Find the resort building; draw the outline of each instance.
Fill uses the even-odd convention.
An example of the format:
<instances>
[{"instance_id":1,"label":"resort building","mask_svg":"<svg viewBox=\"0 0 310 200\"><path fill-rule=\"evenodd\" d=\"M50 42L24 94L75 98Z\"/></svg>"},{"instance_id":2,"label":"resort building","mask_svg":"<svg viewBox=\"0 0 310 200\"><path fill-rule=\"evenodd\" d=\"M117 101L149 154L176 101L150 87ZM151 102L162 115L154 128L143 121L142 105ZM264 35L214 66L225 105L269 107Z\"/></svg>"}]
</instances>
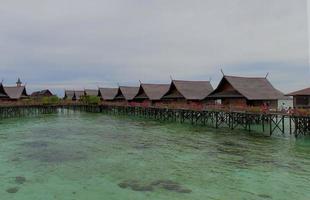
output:
<instances>
[{"instance_id":1,"label":"resort building","mask_svg":"<svg viewBox=\"0 0 310 200\"><path fill-rule=\"evenodd\" d=\"M218 101L221 105L231 107L259 106L265 105L270 108L277 109L278 107L278 100L284 98L284 94L278 90L273 87L266 77L247 77L227 76L223 76L223 77L218 86L206 99L213 99Z\"/></svg>"},{"instance_id":2,"label":"resort building","mask_svg":"<svg viewBox=\"0 0 310 200\"><path fill-rule=\"evenodd\" d=\"M119 88L119 92L118 93L114 99L118 102L125 105L131 105L131 103L133 99L137 94L139 90L139 87L124 86L120 86Z\"/></svg>"},{"instance_id":3,"label":"resort building","mask_svg":"<svg viewBox=\"0 0 310 200\"><path fill-rule=\"evenodd\" d=\"M75 94L74 90L65 90L64 100L74 100L72 101L76 100L75 95Z\"/></svg>"},{"instance_id":4,"label":"resort building","mask_svg":"<svg viewBox=\"0 0 310 200\"><path fill-rule=\"evenodd\" d=\"M92 89L85 89L85 96L98 96L98 90Z\"/></svg>"},{"instance_id":5,"label":"resort building","mask_svg":"<svg viewBox=\"0 0 310 200\"><path fill-rule=\"evenodd\" d=\"M31 96L31 98L38 98L49 97L54 96L52 92L50 90L46 89L46 90L37 91L32 93Z\"/></svg>"},{"instance_id":6,"label":"resort building","mask_svg":"<svg viewBox=\"0 0 310 200\"><path fill-rule=\"evenodd\" d=\"M29 95L27 94L26 87L22 85L22 83L18 77L18 81L16 82L16 86L2 86L3 91L2 92L3 94L1 95L5 98L4 99L8 100L12 100L14 101L22 99L29 98ZM7 95L5 96L4 97L3 95Z\"/></svg>"},{"instance_id":7,"label":"resort building","mask_svg":"<svg viewBox=\"0 0 310 200\"><path fill-rule=\"evenodd\" d=\"M122 105L120 104L125 103L125 99L124 98L116 99L117 96L121 96L121 92L119 88L99 88L99 92L98 96L99 96L102 102L102 104L109 105Z\"/></svg>"},{"instance_id":8,"label":"resort building","mask_svg":"<svg viewBox=\"0 0 310 200\"><path fill-rule=\"evenodd\" d=\"M134 97L133 102L134 103L138 106L148 107L153 106L162 99L162 98L168 91L170 87L170 85L168 84L143 84L143 82L140 86L140 87L136 96Z\"/></svg>"},{"instance_id":9,"label":"resort building","mask_svg":"<svg viewBox=\"0 0 310 200\"><path fill-rule=\"evenodd\" d=\"M172 81L168 90L162 98L160 102L156 103L156 106L165 107L175 108L190 109L203 109L206 103L207 104L213 100L206 100L204 103L203 100L213 91L213 87L209 81L192 81L176 80L172 80Z\"/></svg>"},{"instance_id":10,"label":"resort building","mask_svg":"<svg viewBox=\"0 0 310 200\"><path fill-rule=\"evenodd\" d=\"M297 108L310 108L310 87L308 88L307 88L297 91L287 94L287 96L293 96L294 107Z\"/></svg>"}]
</instances>

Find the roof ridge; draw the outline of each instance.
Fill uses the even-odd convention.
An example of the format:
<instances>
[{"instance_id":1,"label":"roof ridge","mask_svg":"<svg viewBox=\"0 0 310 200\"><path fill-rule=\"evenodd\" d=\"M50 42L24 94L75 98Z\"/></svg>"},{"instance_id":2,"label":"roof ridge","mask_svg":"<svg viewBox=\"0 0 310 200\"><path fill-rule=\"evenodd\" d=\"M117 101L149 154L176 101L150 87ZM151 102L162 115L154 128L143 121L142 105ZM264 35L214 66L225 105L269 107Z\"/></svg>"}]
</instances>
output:
<instances>
[{"instance_id":1,"label":"roof ridge","mask_svg":"<svg viewBox=\"0 0 310 200\"><path fill-rule=\"evenodd\" d=\"M161 83L141 83L141 85L171 85L168 83L165 84Z\"/></svg>"},{"instance_id":2,"label":"roof ridge","mask_svg":"<svg viewBox=\"0 0 310 200\"><path fill-rule=\"evenodd\" d=\"M238 78L251 79L268 79L265 77L258 77L252 76L254 77L250 76L246 77L247 76L241 76L227 75L223 76L226 77Z\"/></svg>"},{"instance_id":3,"label":"roof ridge","mask_svg":"<svg viewBox=\"0 0 310 200\"><path fill-rule=\"evenodd\" d=\"M176 81L189 82L210 82L210 80L173 80L171 81Z\"/></svg>"}]
</instances>

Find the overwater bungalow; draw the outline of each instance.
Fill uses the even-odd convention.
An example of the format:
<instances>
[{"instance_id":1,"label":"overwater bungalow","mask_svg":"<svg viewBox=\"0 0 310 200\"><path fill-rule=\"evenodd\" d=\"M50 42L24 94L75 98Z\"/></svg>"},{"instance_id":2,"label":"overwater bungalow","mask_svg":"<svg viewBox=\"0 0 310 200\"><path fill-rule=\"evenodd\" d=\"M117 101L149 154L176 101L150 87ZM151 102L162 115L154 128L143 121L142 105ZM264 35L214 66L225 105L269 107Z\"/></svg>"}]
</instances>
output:
<instances>
[{"instance_id":1,"label":"overwater bungalow","mask_svg":"<svg viewBox=\"0 0 310 200\"><path fill-rule=\"evenodd\" d=\"M97 91L99 90L91 89L85 89L85 95L88 96L96 96L97 97L99 92Z\"/></svg>"},{"instance_id":2,"label":"overwater bungalow","mask_svg":"<svg viewBox=\"0 0 310 200\"><path fill-rule=\"evenodd\" d=\"M203 108L205 103L203 101L213 90L213 88L210 82L211 81L192 81L176 80L172 80L172 81L168 90L165 94L161 99L162 101L155 104L158 106L181 108L201 109ZM207 103L213 100L206 100Z\"/></svg>"},{"instance_id":3,"label":"overwater bungalow","mask_svg":"<svg viewBox=\"0 0 310 200\"><path fill-rule=\"evenodd\" d=\"M47 89L43 90L34 92L30 95L32 99L33 98L37 98L50 97L55 95L49 90Z\"/></svg>"},{"instance_id":4,"label":"overwater bungalow","mask_svg":"<svg viewBox=\"0 0 310 200\"><path fill-rule=\"evenodd\" d=\"M293 96L294 107L297 108L310 108L310 87L308 88L307 88L300 90L287 94L287 96Z\"/></svg>"},{"instance_id":5,"label":"overwater bungalow","mask_svg":"<svg viewBox=\"0 0 310 200\"><path fill-rule=\"evenodd\" d=\"M270 108L277 109L278 105L278 100L284 98L284 94L278 90L274 88L272 84L268 81L267 77L246 77L228 76L224 75L218 86L206 99L211 99L218 100L221 105L232 107L255 106L259 106L266 105Z\"/></svg>"},{"instance_id":6,"label":"overwater bungalow","mask_svg":"<svg viewBox=\"0 0 310 200\"><path fill-rule=\"evenodd\" d=\"M153 106L162 99L162 98L168 91L170 87L170 84L146 84L142 83L139 88L137 95L134 97L133 102L138 106L148 107L149 106Z\"/></svg>"},{"instance_id":7,"label":"overwater bungalow","mask_svg":"<svg viewBox=\"0 0 310 200\"><path fill-rule=\"evenodd\" d=\"M121 104L128 105L130 105L130 103L137 94L139 90L139 87L124 86L120 86L119 88L119 92L118 93L114 99L116 101Z\"/></svg>"},{"instance_id":8,"label":"overwater bungalow","mask_svg":"<svg viewBox=\"0 0 310 200\"><path fill-rule=\"evenodd\" d=\"M98 96L100 97L102 104L109 105L121 105L125 103L126 102L124 98L116 98L117 96L120 97L122 96L121 92L119 88L99 88L99 91Z\"/></svg>"},{"instance_id":9,"label":"overwater bungalow","mask_svg":"<svg viewBox=\"0 0 310 200\"><path fill-rule=\"evenodd\" d=\"M29 95L27 94L26 87L22 85L22 83L18 77L18 81L16 82L16 86L3 86L4 94L7 96L3 99L15 101L23 99L29 98Z\"/></svg>"},{"instance_id":10,"label":"overwater bungalow","mask_svg":"<svg viewBox=\"0 0 310 200\"><path fill-rule=\"evenodd\" d=\"M75 94L74 90L65 90L65 94L63 99L66 100L74 100L72 101L76 100L75 95Z\"/></svg>"}]
</instances>

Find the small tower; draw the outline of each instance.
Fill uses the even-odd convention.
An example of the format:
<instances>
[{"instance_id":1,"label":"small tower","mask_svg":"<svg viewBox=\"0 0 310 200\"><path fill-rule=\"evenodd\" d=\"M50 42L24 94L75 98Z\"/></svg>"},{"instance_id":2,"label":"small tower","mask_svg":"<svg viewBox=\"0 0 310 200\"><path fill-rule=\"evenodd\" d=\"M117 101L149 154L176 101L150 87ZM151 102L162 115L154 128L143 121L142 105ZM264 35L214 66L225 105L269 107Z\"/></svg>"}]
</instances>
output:
<instances>
[{"instance_id":1,"label":"small tower","mask_svg":"<svg viewBox=\"0 0 310 200\"><path fill-rule=\"evenodd\" d=\"M19 77L16 83L17 87L21 87L22 86L22 82L21 81Z\"/></svg>"}]
</instances>

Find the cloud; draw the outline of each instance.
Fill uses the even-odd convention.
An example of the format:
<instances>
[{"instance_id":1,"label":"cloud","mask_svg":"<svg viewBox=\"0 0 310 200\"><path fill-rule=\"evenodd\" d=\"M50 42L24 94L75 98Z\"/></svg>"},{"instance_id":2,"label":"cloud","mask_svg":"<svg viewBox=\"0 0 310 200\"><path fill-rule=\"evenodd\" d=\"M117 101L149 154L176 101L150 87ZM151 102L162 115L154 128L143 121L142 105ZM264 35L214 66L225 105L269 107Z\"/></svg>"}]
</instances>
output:
<instances>
[{"instance_id":1,"label":"cloud","mask_svg":"<svg viewBox=\"0 0 310 200\"><path fill-rule=\"evenodd\" d=\"M147 82L169 82L169 75L181 79L208 79L212 77L215 86L220 78L219 69L238 75L263 75L268 72L272 73L270 77L279 89L286 91L309 85L308 44L307 13L306 0L295 1L289 0L172 0L151 0L147 1L137 0L94 0L90 1L78 0L59 1L55 0L29 0L25 1L13 0L2 0L0 10L0 75L8 82L14 82L17 76L22 77L28 84L43 88L47 86L59 90L59 85L70 88L94 85L98 83L106 85L127 84L135 84L140 80Z\"/></svg>"}]
</instances>

